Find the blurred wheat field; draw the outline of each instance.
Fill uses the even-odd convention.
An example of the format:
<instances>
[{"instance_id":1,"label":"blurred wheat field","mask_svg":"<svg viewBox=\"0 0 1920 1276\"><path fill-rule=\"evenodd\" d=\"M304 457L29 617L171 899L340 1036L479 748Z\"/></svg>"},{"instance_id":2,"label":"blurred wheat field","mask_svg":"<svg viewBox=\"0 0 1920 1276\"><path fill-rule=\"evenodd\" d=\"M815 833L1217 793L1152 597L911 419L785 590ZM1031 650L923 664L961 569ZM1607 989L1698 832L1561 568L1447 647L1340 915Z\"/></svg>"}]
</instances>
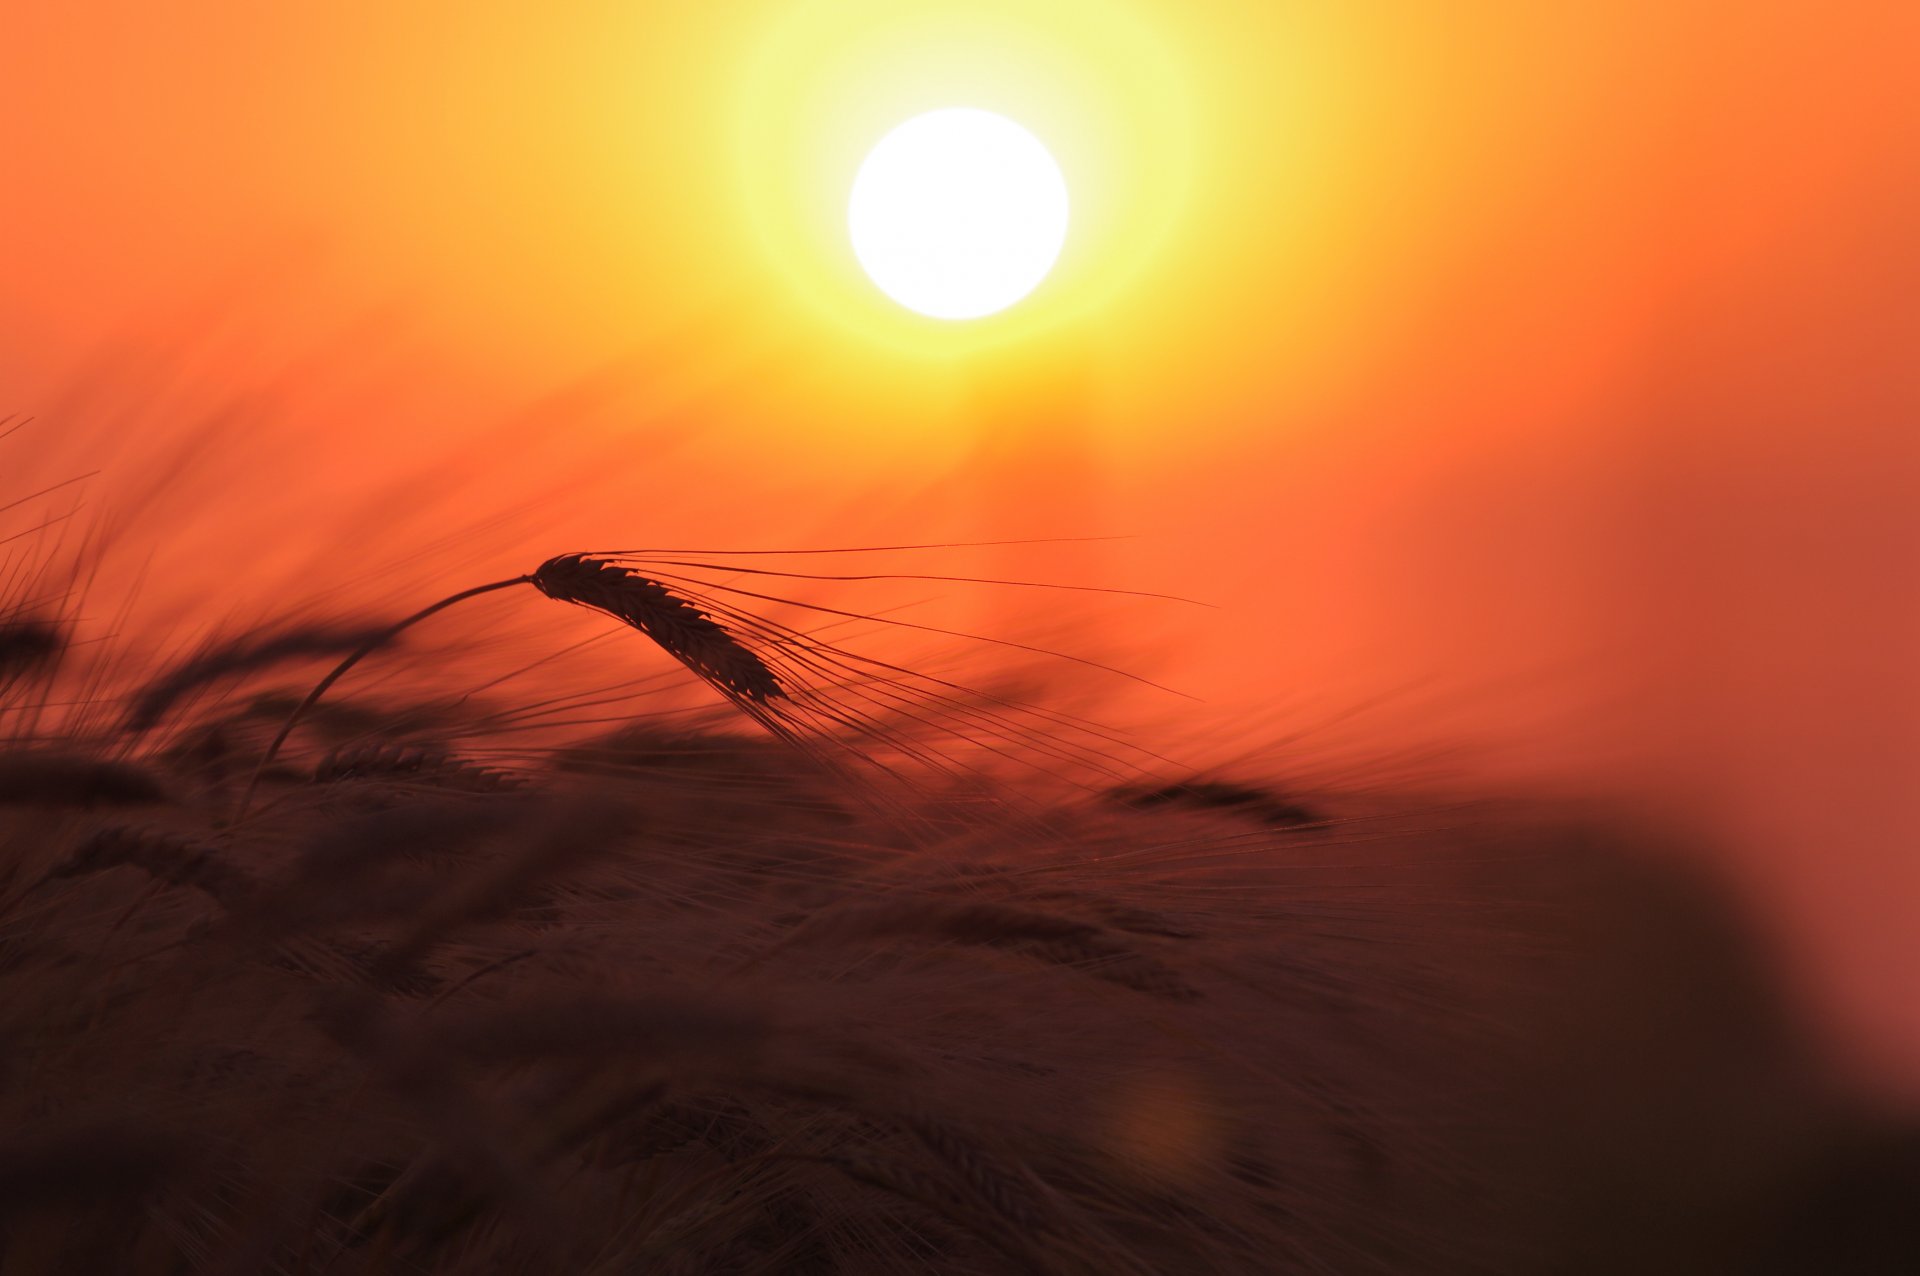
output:
<instances>
[{"instance_id":1,"label":"blurred wheat field","mask_svg":"<svg viewBox=\"0 0 1920 1276\"><path fill-rule=\"evenodd\" d=\"M1193 775L1079 717L852 654L821 632L770 622L724 580L662 603L681 630L665 638L588 563L594 605L642 631L744 710L692 716L576 700L566 743L500 746L496 700L422 697L377 676L381 616L267 625L174 653L120 649L74 609L83 589L57 552L14 559L0 632L0 1076L0 1272L1135 1273L1871 1272L1909 1270L1920 1143L1821 1072L1725 893L1625 814L1482 794L1435 795L1266 774ZM322 670L372 643L370 660L295 723L288 712ZM243 816L239 796L281 726L294 726ZM689 617L689 597L725 637L762 643L750 664ZM454 612L438 623L447 648L475 639Z\"/></svg>"}]
</instances>

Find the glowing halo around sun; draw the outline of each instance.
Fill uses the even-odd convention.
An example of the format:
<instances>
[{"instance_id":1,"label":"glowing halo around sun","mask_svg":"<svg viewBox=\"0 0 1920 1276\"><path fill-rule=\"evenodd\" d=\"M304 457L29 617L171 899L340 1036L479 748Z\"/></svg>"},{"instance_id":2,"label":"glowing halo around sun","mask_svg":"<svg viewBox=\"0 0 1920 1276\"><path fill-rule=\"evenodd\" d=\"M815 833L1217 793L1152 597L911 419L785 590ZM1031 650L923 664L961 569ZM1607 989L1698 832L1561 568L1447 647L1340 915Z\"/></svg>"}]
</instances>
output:
<instances>
[{"instance_id":1,"label":"glowing halo around sun","mask_svg":"<svg viewBox=\"0 0 1920 1276\"><path fill-rule=\"evenodd\" d=\"M774 6L728 77L729 187L713 215L737 219L747 252L728 258L766 314L807 318L781 331L815 351L814 367L860 369L838 383L875 394L925 361L1000 365L1045 335L1089 323L1116 330L1157 321L1130 301L1168 278L1191 245L1177 233L1196 193L1192 180L1210 145L1198 125L1204 86L1194 81L1187 30L1141 0L960 0L811 0L805 5ZM933 319L887 290L868 265L852 234L850 195L878 143L905 123L959 107L1003 118L1036 138L1063 177L1072 214L1056 258L1026 294L973 320Z\"/></svg>"},{"instance_id":2,"label":"glowing halo around sun","mask_svg":"<svg viewBox=\"0 0 1920 1276\"><path fill-rule=\"evenodd\" d=\"M889 297L916 313L943 320L973 320L1006 309L1032 292L1053 268L1067 235L1069 194L1058 164L1037 137L1007 117L977 108L957 107L923 113L897 126L875 145L856 174L849 200L848 223L855 254L869 277Z\"/></svg>"}]
</instances>

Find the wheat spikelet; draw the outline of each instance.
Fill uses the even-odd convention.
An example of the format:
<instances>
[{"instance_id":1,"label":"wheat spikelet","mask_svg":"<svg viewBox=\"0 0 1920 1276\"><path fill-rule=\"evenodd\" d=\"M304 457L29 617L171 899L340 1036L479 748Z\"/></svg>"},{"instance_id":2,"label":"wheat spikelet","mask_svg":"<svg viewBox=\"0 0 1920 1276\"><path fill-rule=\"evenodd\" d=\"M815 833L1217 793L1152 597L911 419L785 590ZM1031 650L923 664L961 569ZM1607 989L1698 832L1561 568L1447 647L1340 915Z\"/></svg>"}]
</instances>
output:
<instances>
[{"instance_id":1,"label":"wheat spikelet","mask_svg":"<svg viewBox=\"0 0 1920 1276\"><path fill-rule=\"evenodd\" d=\"M1036 1205L1034 1189L1016 1174L1004 1170L981 1148L945 1124L923 1113L912 1113L902 1122L930 1152L964 1181L976 1195L1009 1220L1036 1234L1056 1231L1055 1225Z\"/></svg>"},{"instance_id":2,"label":"wheat spikelet","mask_svg":"<svg viewBox=\"0 0 1920 1276\"><path fill-rule=\"evenodd\" d=\"M16 620L0 622L0 686L16 677L41 668L53 662L66 646L65 634L59 627L40 620Z\"/></svg>"},{"instance_id":3,"label":"wheat spikelet","mask_svg":"<svg viewBox=\"0 0 1920 1276\"><path fill-rule=\"evenodd\" d=\"M159 881L200 890L229 910L252 897L256 885L248 875L223 860L215 851L180 837L155 830L124 826L109 826L94 833L48 875L52 878L81 876L124 865L137 867Z\"/></svg>"},{"instance_id":4,"label":"wheat spikelet","mask_svg":"<svg viewBox=\"0 0 1920 1276\"><path fill-rule=\"evenodd\" d=\"M1036 889L1009 879L996 879L997 870L987 870L978 875L1001 890L1018 887L1022 899L1031 903L1057 904L1091 914L1108 927L1136 934L1183 940L1196 938L1198 933L1187 923L1161 912L1124 903L1091 892L1067 888Z\"/></svg>"},{"instance_id":5,"label":"wheat spikelet","mask_svg":"<svg viewBox=\"0 0 1920 1276\"><path fill-rule=\"evenodd\" d=\"M830 1166L851 1180L928 1209L978 1241L984 1242L1032 1276L1047 1276L1053 1268L1008 1224L1017 1221L981 1211L973 1198L955 1193L948 1181L899 1162L867 1156L838 1155L809 1158Z\"/></svg>"},{"instance_id":6,"label":"wheat spikelet","mask_svg":"<svg viewBox=\"0 0 1920 1276\"><path fill-rule=\"evenodd\" d=\"M305 939L297 939L279 946L267 963L273 967L311 979L368 984L403 997L425 997L441 990L442 981L430 973L408 969L387 976L382 970L386 949L380 944L346 940L328 942Z\"/></svg>"},{"instance_id":7,"label":"wheat spikelet","mask_svg":"<svg viewBox=\"0 0 1920 1276\"><path fill-rule=\"evenodd\" d=\"M762 659L704 611L657 582L630 569L593 556L574 553L551 558L533 574L532 584L549 597L599 610L643 632L700 677L732 697L763 703L785 695L778 680Z\"/></svg>"},{"instance_id":8,"label":"wheat spikelet","mask_svg":"<svg viewBox=\"0 0 1920 1276\"><path fill-rule=\"evenodd\" d=\"M1083 969L1087 974L1139 991L1178 1000L1196 1000L1200 994L1163 963L1120 942L1103 929L1086 922L996 903L928 898L903 898L872 904L853 905L822 914L801 925L781 946L804 940L847 941L897 935L926 935L954 943L1011 949L1049 963Z\"/></svg>"},{"instance_id":9,"label":"wheat spikelet","mask_svg":"<svg viewBox=\"0 0 1920 1276\"><path fill-rule=\"evenodd\" d=\"M1137 991L1177 1001L1197 1001L1203 995L1176 972L1158 960L1095 932L1090 935L1037 943L1026 949L1033 956L1052 963L1081 969L1094 977Z\"/></svg>"},{"instance_id":10,"label":"wheat spikelet","mask_svg":"<svg viewBox=\"0 0 1920 1276\"><path fill-rule=\"evenodd\" d=\"M252 635L206 649L179 663L141 689L128 711L126 729L140 734L159 724L182 698L211 683L252 673L281 663L351 651L377 638L381 631L364 628L341 629L324 626L310 626L267 635Z\"/></svg>"},{"instance_id":11,"label":"wheat spikelet","mask_svg":"<svg viewBox=\"0 0 1920 1276\"><path fill-rule=\"evenodd\" d=\"M1178 809L1217 810L1245 816L1272 827L1305 827L1326 823L1326 816L1308 806L1260 787L1222 781L1195 779L1153 786L1123 786L1110 790L1109 796L1123 805L1142 810L1169 807Z\"/></svg>"},{"instance_id":12,"label":"wheat spikelet","mask_svg":"<svg viewBox=\"0 0 1920 1276\"><path fill-rule=\"evenodd\" d=\"M431 784L436 787L475 792L494 792L518 787L513 778L493 770L472 764L434 748L409 745L375 744L340 748L328 753L316 767L313 778L317 784L357 779L391 779Z\"/></svg>"}]
</instances>

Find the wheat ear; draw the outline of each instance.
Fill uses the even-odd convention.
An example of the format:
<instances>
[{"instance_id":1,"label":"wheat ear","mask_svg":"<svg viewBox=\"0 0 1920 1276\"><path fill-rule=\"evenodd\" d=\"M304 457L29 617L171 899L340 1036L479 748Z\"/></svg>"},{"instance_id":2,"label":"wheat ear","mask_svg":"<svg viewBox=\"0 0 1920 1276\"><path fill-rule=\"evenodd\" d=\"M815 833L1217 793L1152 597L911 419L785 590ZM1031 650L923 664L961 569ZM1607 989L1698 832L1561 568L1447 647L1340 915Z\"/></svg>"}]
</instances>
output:
<instances>
[{"instance_id":1,"label":"wheat ear","mask_svg":"<svg viewBox=\"0 0 1920 1276\"><path fill-rule=\"evenodd\" d=\"M534 572L459 591L378 632L331 670L291 713L265 751L237 805L234 820L244 816L261 777L304 714L353 666L413 625L457 603L482 594L530 583L547 597L599 610L644 633L672 656L731 700L763 703L786 694L767 663L700 608L643 574L593 555L574 553L552 557Z\"/></svg>"},{"instance_id":2,"label":"wheat ear","mask_svg":"<svg viewBox=\"0 0 1920 1276\"><path fill-rule=\"evenodd\" d=\"M629 568L592 555L566 554L547 561L529 579L547 597L599 610L641 631L700 677L730 697L762 703L784 696L783 688L763 660L705 612L657 582Z\"/></svg>"}]
</instances>

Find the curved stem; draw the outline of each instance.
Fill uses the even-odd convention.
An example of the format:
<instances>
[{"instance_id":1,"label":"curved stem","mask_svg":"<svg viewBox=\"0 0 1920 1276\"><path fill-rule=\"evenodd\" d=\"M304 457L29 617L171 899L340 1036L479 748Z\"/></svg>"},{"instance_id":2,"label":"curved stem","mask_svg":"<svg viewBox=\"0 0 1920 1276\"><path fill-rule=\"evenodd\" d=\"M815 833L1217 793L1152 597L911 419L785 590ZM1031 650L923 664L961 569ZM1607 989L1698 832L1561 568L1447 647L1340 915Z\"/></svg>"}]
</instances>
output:
<instances>
[{"instance_id":1,"label":"curved stem","mask_svg":"<svg viewBox=\"0 0 1920 1276\"><path fill-rule=\"evenodd\" d=\"M385 645L409 627L456 603L475 596L531 582L532 575L522 575L461 591L439 601L390 626L343 660L323 678L293 711L265 751L237 805L233 818L236 823L244 816L261 777L304 714L315 705L328 689L362 659Z\"/></svg>"}]
</instances>

